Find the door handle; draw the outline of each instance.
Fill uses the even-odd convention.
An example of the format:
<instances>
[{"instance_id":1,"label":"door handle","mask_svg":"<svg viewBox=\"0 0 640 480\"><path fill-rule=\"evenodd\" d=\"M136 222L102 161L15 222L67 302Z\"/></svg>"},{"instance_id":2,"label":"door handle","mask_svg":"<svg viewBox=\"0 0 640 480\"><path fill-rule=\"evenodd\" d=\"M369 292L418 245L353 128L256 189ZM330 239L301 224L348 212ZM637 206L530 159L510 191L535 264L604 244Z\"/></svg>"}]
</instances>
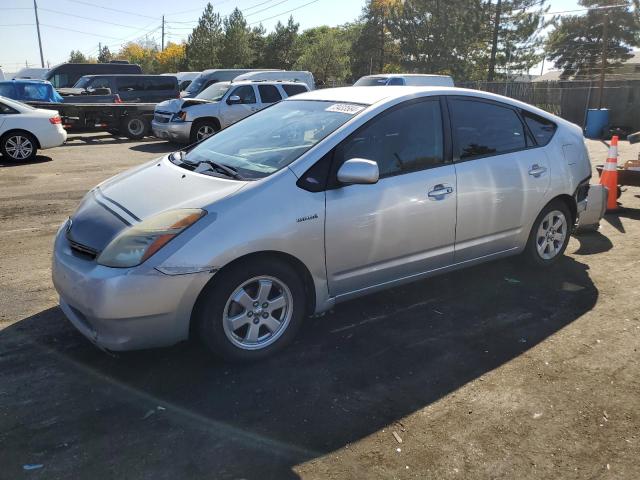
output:
<instances>
[{"instance_id":1,"label":"door handle","mask_svg":"<svg viewBox=\"0 0 640 480\"><path fill-rule=\"evenodd\" d=\"M542 167L536 164L535 164L533 165L532 165L528 173L532 176L537 177L535 178L539 177L547 171L547 167Z\"/></svg>"},{"instance_id":2,"label":"door handle","mask_svg":"<svg viewBox=\"0 0 640 480\"><path fill-rule=\"evenodd\" d=\"M433 187L433 189L428 192L428 197L435 200L442 200L447 195L453 193L453 188L450 186L442 184L438 184Z\"/></svg>"}]
</instances>

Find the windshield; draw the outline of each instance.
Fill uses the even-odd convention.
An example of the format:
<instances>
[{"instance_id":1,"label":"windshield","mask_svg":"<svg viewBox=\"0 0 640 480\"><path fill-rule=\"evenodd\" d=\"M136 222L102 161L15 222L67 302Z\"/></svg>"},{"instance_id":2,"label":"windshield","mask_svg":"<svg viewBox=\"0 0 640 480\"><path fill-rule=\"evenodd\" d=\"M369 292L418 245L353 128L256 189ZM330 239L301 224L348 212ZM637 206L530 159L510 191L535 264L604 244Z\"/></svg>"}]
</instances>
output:
<instances>
[{"instance_id":1,"label":"windshield","mask_svg":"<svg viewBox=\"0 0 640 480\"><path fill-rule=\"evenodd\" d=\"M85 88L89 83L91 79L91 77L87 77L81 77L76 83L73 87L74 88Z\"/></svg>"},{"instance_id":2,"label":"windshield","mask_svg":"<svg viewBox=\"0 0 640 480\"><path fill-rule=\"evenodd\" d=\"M198 93L207 80L206 75L201 74L197 76L187 88L186 91L192 94Z\"/></svg>"},{"instance_id":3,"label":"windshield","mask_svg":"<svg viewBox=\"0 0 640 480\"><path fill-rule=\"evenodd\" d=\"M221 100L224 95L230 87L230 82L220 82L211 85L198 94L195 98L213 101L217 101Z\"/></svg>"},{"instance_id":4,"label":"windshield","mask_svg":"<svg viewBox=\"0 0 640 480\"><path fill-rule=\"evenodd\" d=\"M384 77L364 77L360 79L353 85L356 86L375 86L386 85L388 78Z\"/></svg>"},{"instance_id":5,"label":"windshield","mask_svg":"<svg viewBox=\"0 0 640 480\"><path fill-rule=\"evenodd\" d=\"M183 161L196 166L195 170L202 173L201 163L212 162L231 168L244 178L249 179L263 178L287 166L366 107L362 105L321 101L299 100L287 100L265 109L221 131L198 145L183 157Z\"/></svg>"}]
</instances>

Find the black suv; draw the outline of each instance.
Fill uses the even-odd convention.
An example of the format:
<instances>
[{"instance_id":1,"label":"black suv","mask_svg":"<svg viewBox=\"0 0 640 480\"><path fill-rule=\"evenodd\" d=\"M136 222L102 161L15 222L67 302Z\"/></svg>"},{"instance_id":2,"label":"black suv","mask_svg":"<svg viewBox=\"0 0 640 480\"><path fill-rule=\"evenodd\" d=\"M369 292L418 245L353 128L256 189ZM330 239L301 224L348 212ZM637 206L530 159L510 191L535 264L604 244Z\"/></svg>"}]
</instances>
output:
<instances>
[{"instance_id":1,"label":"black suv","mask_svg":"<svg viewBox=\"0 0 640 480\"><path fill-rule=\"evenodd\" d=\"M163 75L135 75L117 74L115 75L89 75L81 77L73 88L59 89L60 93L66 97L65 102L99 103L103 102L120 101L126 103L156 103L173 98L180 98L178 83L176 77Z\"/></svg>"}]
</instances>

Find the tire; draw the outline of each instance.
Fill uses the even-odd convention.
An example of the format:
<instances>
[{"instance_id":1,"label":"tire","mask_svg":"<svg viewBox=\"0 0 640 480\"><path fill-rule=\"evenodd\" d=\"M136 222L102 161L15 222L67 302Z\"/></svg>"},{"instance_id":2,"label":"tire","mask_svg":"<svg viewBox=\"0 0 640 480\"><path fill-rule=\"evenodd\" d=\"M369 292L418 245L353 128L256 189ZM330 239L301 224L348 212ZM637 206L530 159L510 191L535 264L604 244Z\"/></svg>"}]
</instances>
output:
<instances>
[{"instance_id":1,"label":"tire","mask_svg":"<svg viewBox=\"0 0 640 480\"><path fill-rule=\"evenodd\" d=\"M533 225L523 254L528 263L534 266L541 267L547 267L552 265L558 261L564 253L568 244L571 234L571 227L573 220L571 213L565 203L559 200L555 200L546 205L536 219Z\"/></svg>"},{"instance_id":2,"label":"tire","mask_svg":"<svg viewBox=\"0 0 640 480\"><path fill-rule=\"evenodd\" d=\"M220 130L220 127L218 123L212 120L198 120L193 122L190 134L190 143L195 143L200 141L212 135Z\"/></svg>"},{"instance_id":3,"label":"tire","mask_svg":"<svg viewBox=\"0 0 640 480\"><path fill-rule=\"evenodd\" d=\"M22 131L5 134L0 140L0 149L5 159L20 162L28 162L35 159L37 152L37 141L34 136L27 132Z\"/></svg>"},{"instance_id":4,"label":"tire","mask_svg":"<svg viewBox=\"0 0 640 480\"><path fill-rule=\"evenodd\" d=\"M234 266L217 274L214 282L205 287L194 310L194 321L201 338L210 351L227 360L239 362L247 362L259 360L271 355L285 347L293 340L305 317L306 304L305 291L302 280L293 267L286 263L266 258L258 258Z\"/></svg>"},{"instance_id":5,"label":"tire","mask_svg":"<svg viewBox=\"0 0 640 480\"><path fill-rule=\"evenodd\" d=\"M128 138L137 140L141 139L148 134L149 128L149 124L147 120L142 117L134 116L123 119L120 130Z\"/></svg>"}]
</instances>

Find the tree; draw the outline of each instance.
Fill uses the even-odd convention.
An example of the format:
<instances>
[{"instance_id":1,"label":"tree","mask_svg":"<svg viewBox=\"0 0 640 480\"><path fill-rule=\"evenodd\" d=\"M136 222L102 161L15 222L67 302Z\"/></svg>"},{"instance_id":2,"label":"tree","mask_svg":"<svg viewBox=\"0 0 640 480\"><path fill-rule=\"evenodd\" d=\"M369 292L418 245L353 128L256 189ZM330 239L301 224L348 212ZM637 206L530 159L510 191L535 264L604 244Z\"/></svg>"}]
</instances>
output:
<instances>
[{"instance_id":1,"label":"tree","mask_svg":"<svg viewBox=\"0 0 640 480\"><path fill-rule=\"evenodd\" d=\"M184 68L186 59L185 54L186 45L184 43L180 44L169 42L165 47L164 51L160 51L156 53L157 68L159 72L164 73L178 72Z\"/></svg>"},{"instance_id":2,"label":"tree","mask_svg":"<svg viewBox=\"0 0 640 480\"><path fill-rule=\"evenodd\" d=\"M299 24L294 22L293 16L290 16L286 25L278 21L273 32L268 35L265 41L264 59L266 64L271 68L290 70L296 62L298 55L296 42L298 37Z\"/></svg>"},{"instance_id":3,"label":"tree","mask_svg":"<svg viewBox=\"0 0 640 480\"><path fill-rule=\"evenodd\" d=\"M81 51L77 50L78 51L72 50L70 54L68 62L71 63L90 63L88 59Z\"/></svg>"},{"instance_id":4,"label":"tree","mask_svg":"<svg viewBox=\"0 0 640 480\"><path fill-rule=\"evenodd\" d=\"M139 64L145 73L158 73L158 65L156 57L159 52L158 45L152 41L142 41L140 42L129 42L121 49L118 55L119 58L126 60L130 63Z\"/></svg>"},{"instance_id":5,"label":"tree","mask_svg":"<svg viewBox=\"0 0 640 480\"><path fill-rule=\"evenodd\" d=\"M223 47L220 53L220 62L224 68L245 68L253 63L253 52L250 45L251 37L251 32L241 11L236 7L230 15L224 19L224 32Z\"/></svg>"},{"instance_id":6,"label":"tree","mask_svg":"<svg viewBox=\"0 0 640 480\"><path fill-rule=\"evenodd\" d=\"M108 47L109 46L104 45L106 46L100 47L97 59L98 63L109 63L112 59L113 61L113 56L110 51Z\"/></svg>"},{"instance_id":7,"label":"tree","mask_svg":"<svg viewBox=\"0 0 640 480\"><path fill-rule=\"evenodd\" d=\"M326 84L331 81L342 82L349 74L349 45L340 29L324 26L306 30L300 37L300 48L301 54L294 67L300 70L308 70L312 72L318 84Z\"/></svg>"},{"instance_id":8,"label":"tree","mask_svg":"<svg viewBox=\"0 0 640 480\"><path fill-rule=\"evenodd\" d=\"M253 60L251 64L251 68L267 68L268 64L265 58L265 46L266 42L265 35L266 31L263 25L261 24L252 28L250 33L249 44L253 54Z\"/></svg>"},{"instance_id":9,"label":"tree","mask_svg":"<svg viewBox=\"0 0 640 480\"><path fill-rule=\"evenodd\" d=\"M594 9L581 16L568 16L561 19L554 19L554 28L549 35L546 44L546 54L562 72L562 78L574 77L592 79L599 75L604 67L605 72L631 57L631 47L639 45L640 24L638 10L631 11L632 4L631 0L580 0L580 4L585 7L599 7L611 5L625 5L621 8L609 9ZM603 45L607 63L602 62ZM606 45L602 40L606 31Z\"/></svg>"},{"instance_id":10,"label":"tree","mask_svg":"<svg viewBox=\"0 0 640 480\"><path fill-rule=\"evenodd\" d=\"M211 3L207 3L205 9L196 26L188 38L185 49L188 68L192 70L199 71L215 67L219 65L219 55L224 37L222 29L222 22L219 14L214 12Z\"/></svg>"}]
</instances>

